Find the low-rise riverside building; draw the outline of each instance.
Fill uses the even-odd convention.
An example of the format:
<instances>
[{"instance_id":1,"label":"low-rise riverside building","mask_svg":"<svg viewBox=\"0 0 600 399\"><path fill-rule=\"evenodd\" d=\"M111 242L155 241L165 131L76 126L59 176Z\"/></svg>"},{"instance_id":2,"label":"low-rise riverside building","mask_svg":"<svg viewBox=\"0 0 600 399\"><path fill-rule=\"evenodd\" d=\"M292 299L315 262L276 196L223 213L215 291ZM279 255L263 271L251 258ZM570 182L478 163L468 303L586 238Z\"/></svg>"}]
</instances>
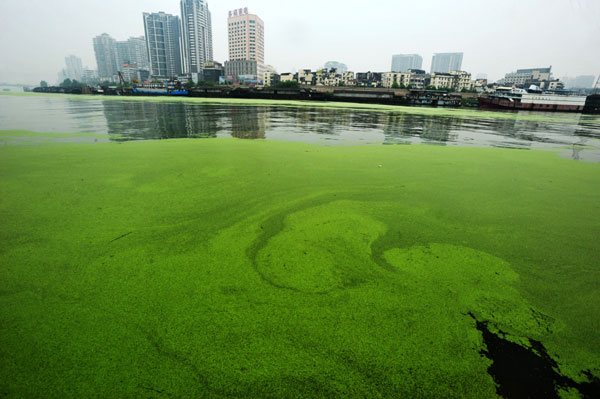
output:
<instances>
[{"instance_id":1,"label":"low-rise riverside building","mask_svg":"<svg viewBox=\"0 0 600 399\"><path fill-rule=\"evenodd\" d=\"M429 85L434 87L438 89L451 89L455 91L472 90L474 87L474 83L471 79L471 74L467 72L463 71L451 71L448 73L432 73L431 76Z\"/></svg>"},{"instance_id":2,"label":"low-rise riverside building","mask_svg":"<svg viewBox=\"0 0 600 399\"><path fill-rule=\"evenodd\" d=\"M410 70L407 72L388 72L382 74L382 86L387 88L391 88L397 86L400 88L423 89L425 88L428 75L422 70L418 70Z\"/></svg>"},{"instance_id":3,"label":"low-rise riverside building","mask_svg":"<svg viewBox=\"0 0 600 399\"><path fill-rule=\"evenodd\" d=\"M262 77L263 85L266 86L271 86L279 82L280 82L280 75L274 72L270 71L264 71Z\"/></svg>"},{"instance_id":4,"label":"low-rise riverside building","mask_svg":"<svg viewBox=\"0 0 600 399\"><path fill-rule=\"evenodd\" d=\"M357 85L363 87L382 87L382 77L383 73L377 72L372 72L368 71L370 72L357 73L356 76Z\"/></svg>"},{"instance_id":5,"label":"low-rise riverside building","mask_svg":"<svg viewBox=\"0 0 600 399\"><path fill-rule=\"evenodd\" d=\"M454 76L454 85L451 87L456 90L454 91L472 90L474 85L473 81L471 79L471 74L467 72L463 71L451 71L450 74Z\"/></svg>"},{"instance_id":6,"label":"low-rise riverside building","mask_svg":"<svg viewBox=\"0 0 600 399\"><path fill-rule=\"evenodd\" d=\"M540 85L538 84L545 80L552 80L551 66L547 68L542 68L520 69L515 72L509 73L505 75L504 81L504 85L509 86L523 87L527 87L532 84Z\"/></svg>"},{"instance_id":7,"label":"low-rise riverside building","mask_svg":"<svg viewBox=\"0 0 600 399\"><path fill-rule=\"evenodd\" d=\"M447 88L453 88L454 84L454 76L449 73L437 73L435 72L431 74L430 86L434 87L438 89Z\"/></svg>"},{"instance_id":8,"label":"low-rise riverside building","mask_svg":"<svg viewBox=\"0 0 600 399\"><path fill-rule=\"evenodd\" d=\"M206 62L202 65L202 70L194 76L194 73L192 73L192 77L195 82L203 81L216 83L220 81L221 76L225 76L225 68L221 63L214 61Z\"/></svg>"},{"instance_id":9,"label":"low-rise riverside building","mask_svg":"<svg viewBox=\"0 0 600 399\"><path fill-rule=\"evenodd\" d=\"M292 73L282 73L280 76L280 81L283 82L292 81L296 80L295 75Z\"/></svg>"},{"instance_id":10,"label":"low-rise riverside building","mask_svg":"<svg viewBox=\"0 0 600 399\"><path fill-rule=\"evenodd\" d=\"M256 76L258 73L258 65L257 61L251 60L233 60L225 62L225 76L253 75Z\"/></svg>"},{"instance_id":11,"label":"low-rise riverside building","mask_svg":"<svg viewBox=\"0 0 600 399\"><path fill-rule=\"evenodd\" d=\"M297 76L297 80L300 85L315 85L316 74L314 73L309 69L301 69L300 71L299 69Z\"/></svg>"},{"instance_id":12,"label":"low-rise riverside building","mask_svg":"<svg viewBox=\"0 0 600 399\"><path fill-rule=\"evenodd\" d=\"M339 86L342 81L342 76L334 69L329 70L323 69L316 72L315 77L315 86Z\"/></svg>"},{"instance_id":13,"label":"low-rise riverside building","mask_svg":"<svg viewBox=\"0 0 600 399\"><path fill-rule=\"evenodd\" d=\"M558 79L554 79L556 80L545 80L540 83L540 88L548 90L561 90L565 88L565 86L563 82Z\"/></svg>"},{"instance_id":14,"label":"low-rise riverside building","mask_svg":"<svg viewBox=\"0 0 600 399\"><path fill-rule=\"evenodd\" d=\"M354 72L348 71L341 74L341 82L346 86L356 86L356 81Z\"/></svg>"},{"instance_id":15,"label":"low-rise riverside building","mask_svg":"<svg viewBox=\"0 0 600 399\"><path fill-rule=\"evenodd\" d=\"M474 83L474 89L480 92L484 91L487 87L488 83L488 80L486 79L476 79Z\"/></svg>"}]
</instances>

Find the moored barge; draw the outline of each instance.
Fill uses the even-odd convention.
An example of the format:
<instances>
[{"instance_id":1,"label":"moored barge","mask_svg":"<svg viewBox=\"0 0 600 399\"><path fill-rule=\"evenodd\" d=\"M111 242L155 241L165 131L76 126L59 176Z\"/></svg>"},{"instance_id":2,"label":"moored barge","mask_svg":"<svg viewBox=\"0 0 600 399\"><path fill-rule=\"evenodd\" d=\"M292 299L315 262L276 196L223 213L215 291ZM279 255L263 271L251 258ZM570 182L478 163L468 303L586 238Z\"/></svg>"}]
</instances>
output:
<instances>
[{"instance_id":1,"label":"moored barge","mask_svg":"<svg viewBox=\"0 0 600 399\"><path fill-rule=\"evenodd\" d=\"M497 109L532 110L533 111L568 112L583 112L586 102L586 96L567 91L542 91L537 88L531 88L528 90L502 87L497 89L494 93L479 97L479 102L480 108Z\"/></svg>"}]
</instances>

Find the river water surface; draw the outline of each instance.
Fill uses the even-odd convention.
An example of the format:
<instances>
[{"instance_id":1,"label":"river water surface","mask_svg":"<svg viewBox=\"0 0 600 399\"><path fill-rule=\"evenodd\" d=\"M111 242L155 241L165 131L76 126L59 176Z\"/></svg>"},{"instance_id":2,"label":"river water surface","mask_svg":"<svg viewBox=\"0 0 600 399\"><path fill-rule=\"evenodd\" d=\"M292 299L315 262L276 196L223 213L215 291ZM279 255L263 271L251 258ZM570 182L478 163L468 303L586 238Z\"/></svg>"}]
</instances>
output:
<instances>
[{"instance_id":1,"label":"river water surface","mask_svg":"<svg viewBox=\"0 0 600 399\"><path fill-rule=\"evenodd\" d=\"M235 137L245 139L269 139L327 144L421 144L529 149L558 149L564 157L600 163L600 118L586 115L536 112L498 113L498 118L470 110L449 115L445 112L439 116L410 111L418 108L400 108L396 111L353 108L327 108L308 104L300 106L274 105L217 104L174 101L158 101L78 98L69 96L22 96L0 95L0 130L28 130L45 133L92 133L107 134L106 138L94 139L102 141L145 140L181 138Z\"/></svg>"}]
</instances>

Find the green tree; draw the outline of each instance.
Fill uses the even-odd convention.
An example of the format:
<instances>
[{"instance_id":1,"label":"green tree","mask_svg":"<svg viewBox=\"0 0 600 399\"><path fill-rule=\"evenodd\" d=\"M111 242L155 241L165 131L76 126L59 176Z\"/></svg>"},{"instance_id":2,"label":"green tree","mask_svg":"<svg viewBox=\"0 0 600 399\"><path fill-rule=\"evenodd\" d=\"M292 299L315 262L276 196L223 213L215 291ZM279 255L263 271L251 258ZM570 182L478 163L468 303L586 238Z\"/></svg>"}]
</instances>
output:
<instances>
[{"instance_id":1,"label":"green tree","mask_svg":"<svg viewBox=\"0 0 600 399\"><path fill-rule=\"evenodd\" d=\"M297 81L293 80L291 81L279 82L271 86L271 87L276 88L297 88L299 87L299 83Z\"/></svg>"},{"instance_id":2,"label":"green tree","mask_svg":"<svg viewBox=\"0 0 600 399\"><path fill-rule=\"evenodd\" d=\"M199 87L211 87L216 85L216 83L211 81L199 80L196 86Z\"/></svg>"},{"instance_id":3,"label":"green tree","mask_svg":"<svg viewBox=\"0 0 600 399\"><path fill-rule=\"evenodd\" d=\"M343 81L339 81L338 84L339 88L340 87L346 86L345 85Z\"/></svg>"},{"instance_id":4,"label":"green tree","mask_svg":"<svg viewBox=\"0 0 600 399\"><path fill-rule=\"evenodd\" d=\"M59 86L63 88L68 88L72 87L73 82L68 78L61 83L60 84Z\"/></svg>"},{"instance_id":5,"label":"green tree","mask_svg":"<svg viewBox=\"0 0 600 399\"><path fill-rule=\"evenodd\" d=\"M395 82L392 84L392 88L395 89L401 88L401 86L396 82Z\"/></svg>"},{"instance_id":6,"label":"green tree","mask_svg":"<svg viewBox=\"0 0 600 399\"><path fill-rule=\"evenodd\" d=\"M402 83L401 85L400 83L400 88L402 89L406 89L406 86Z\"/></svg>"},{"instance_id":7,"label":"green tree","mask_svg":"<svg viewBox=\"0 0 600 399\"><path fill-rule=\"evenodd\" d=\"M48 83L46 81L42 80L40 83L40 87L46 88L47 86L48 88Z\"/></svg>"},{"instance_id":8,"label":"green tree","mask_svg":"<svg viewBox=\"0 0 600 399\"><path fill-rule=\"evenodd\" d=\"M187 89L193 89L191 88L195 87L195 82L191 79L187 81L184 86Z\"/></svg>"}]
</instances>

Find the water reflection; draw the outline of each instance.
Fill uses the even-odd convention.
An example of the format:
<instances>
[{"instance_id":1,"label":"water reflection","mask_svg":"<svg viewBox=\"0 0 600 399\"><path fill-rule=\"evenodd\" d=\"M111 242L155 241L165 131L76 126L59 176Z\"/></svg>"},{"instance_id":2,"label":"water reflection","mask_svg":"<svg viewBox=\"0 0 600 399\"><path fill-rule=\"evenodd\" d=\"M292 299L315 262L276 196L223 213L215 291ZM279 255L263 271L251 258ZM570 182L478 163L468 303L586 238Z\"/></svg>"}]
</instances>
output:
<instances>
[{"instance_id":1,"label":"water reflection","mask_svg":"<svg viewBox=\"0 0 600 399\"><path fill-rule=\"evenodd\" d=\"M433 118L428 116L408 114L388 114L384 127L385 140L383 144L412 144L425 143L441 145L446 145L447 142L456 141L457 137L457 132L462 129L463 120L458 118L440 117Z\"/></svg>"},{"instance_id":2,"label":"water reflection","mask_svg":"<svg viewBox=\"0 0 600 399\"><path fill-rule=\"evenodd\" d=\"M219 129L218 120L207 108L200 108L180 103L133 101L116 102L106 101L103 105L108 127L108 133L113 140L138 140L204 137L215 137Z\"/></svg>"},{"instance_id":3,"label":"water reflection","mask_svg":"<svg viewBox=\"0 0 600 399\"><path fill-rule=\"evenodd\" d=\"M270 113L268 107L257 107L252 110L255 112L250 112L242 107L231 107L228 111L227 116L229 117L231 129L230 130L232 137L243 139L266 139L266 124L270 117Z\"/></svg>"},{"instance_id":4,"label":"water reflection","mask_svg":"<svg viewBox=\"0 0 600 399\"><path fill-rule=\"evenodd\" d=\"M69 133L107 133L109 138L116 141L182 138L234 137L241 139L271 139L332 144L381 144L390 145L423 144L538 149L563 149L573 159L600 161L600 118L574 114L550 114L519 112L514 118L500 119L471 119L459 116L435 116L401 112L379 112L356 109L337 109L317 107L259 106L187 103L176 101L137 101L114 99L91 99L63 96L41 96L37 97L0 96L0 129L12 129ZM541 120L531 120L531 115L537 115Z\"/></svg>"}]
</instances>

